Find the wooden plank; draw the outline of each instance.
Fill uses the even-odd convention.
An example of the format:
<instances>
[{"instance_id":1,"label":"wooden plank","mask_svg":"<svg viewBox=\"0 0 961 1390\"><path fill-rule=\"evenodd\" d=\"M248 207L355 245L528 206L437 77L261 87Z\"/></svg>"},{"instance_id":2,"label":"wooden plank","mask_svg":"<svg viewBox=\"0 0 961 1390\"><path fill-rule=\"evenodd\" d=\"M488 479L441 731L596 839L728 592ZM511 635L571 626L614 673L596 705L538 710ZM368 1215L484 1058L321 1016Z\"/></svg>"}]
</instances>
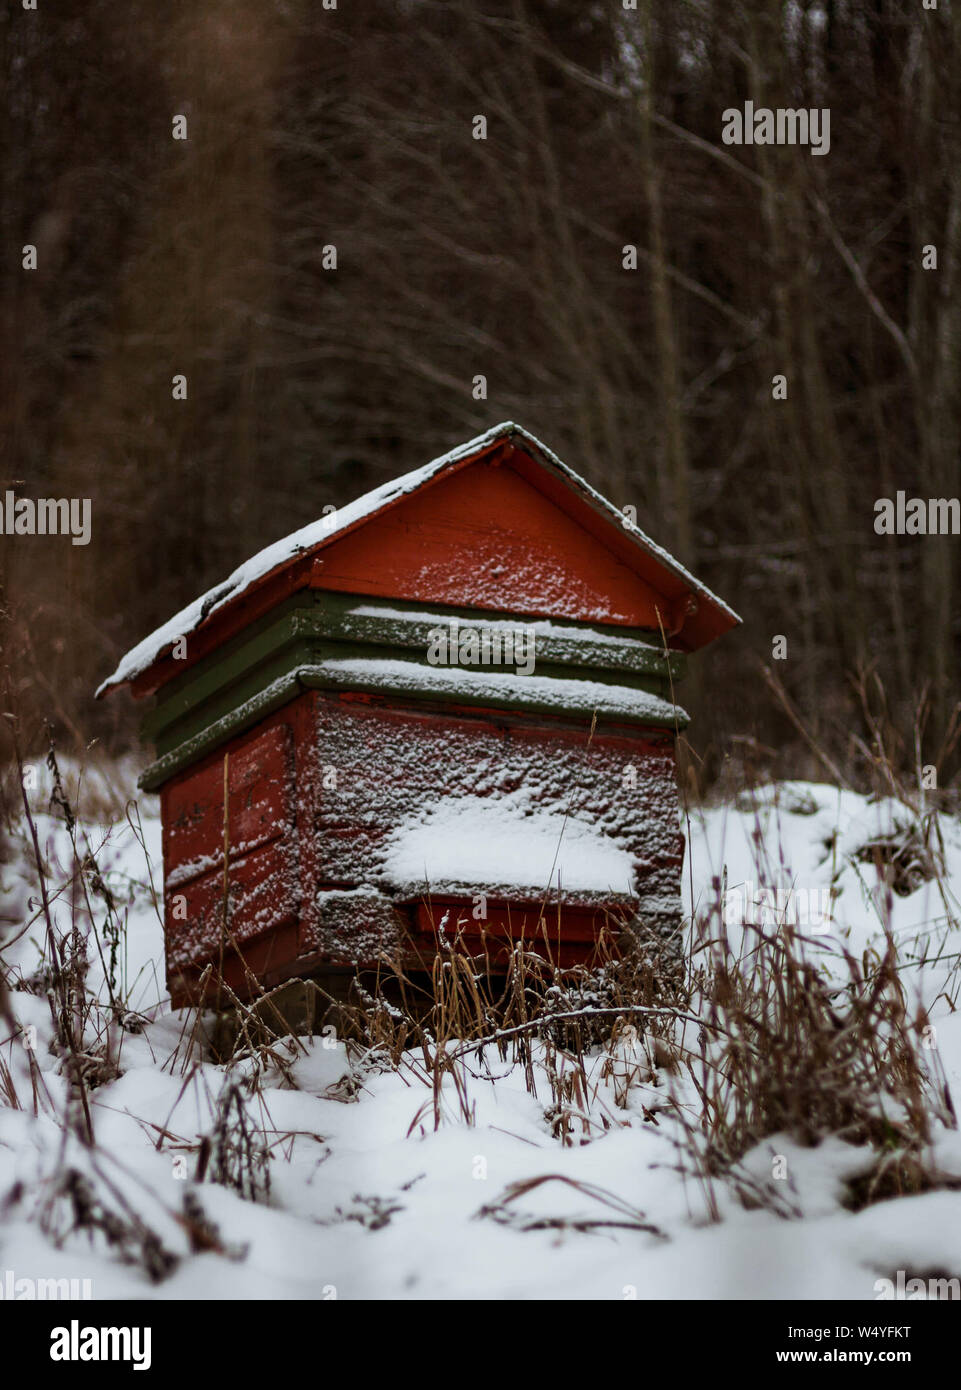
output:
<instances>
[{"instance_id":1,"label":"wooden plank","mask_svg":"<svg viewBox=\"0 0 961 1390\"><path fill-rule=\"evenodd\" d=\"M142 725L143 736L153 741L169 726L193 711L205 701L260 667L288 647L311 636L296 621L296 616L311 599L308 594L292 596L264 619L260 620L207 658L183 667L180 674L165 685L153 708L144 715Z\"/></svg>"},{"instance_id":2,"label":"wooden plank","mask_svg":"<svg viewBox=\"0 0 961 1390\"><path fill-rule=\"evenodd\" d=\"M289 825L291 801L289 760L290 729L282 723L239 743L231 749L229 772L228 823L232 859L284 833ZM182 867L212 858L222 863L221 840L224 818L221 760L207 761L193 773L171 785L164 795L163 815L171 861Z\"/></svg>"},{"instance_id":3,"label":"wooden plank","mask_svg":"<svg viewBox=\"0 0 961 1390\"><path fill-rule=\"evenodd\" d=\"M298 954L297 924L291 923L278 927L255 941L244 943L242 957L230 948L224 955L224 981L242 1000L251 996L248 980L248 970L266 990L299 973L301 965ZM205 962L179 965L168 961L168 984L173 1008L203 1003L212 1008L216 995L216 981L208 981L206 993L202 1001L198 987Z\"/></svg>"},{"instance_id":4,"label":"wooden plank","mask_svg":"<svg viewBox=\"0 0 961 1390\"><path fill-rule=\"evenodd\" d=\"M237 741L230 751L227 807L228 865L228 933L241 945L297 921L299 894L297 875L297 840L294 831L292 737L289 723L277 720ZM168 974L216 957L223 930L223 860L224 812L223 759L209 758L165 787L162 800L165 916Z\"/></svg>"},{"instance_id":5,"label":"wooden plank","mask_svg":"<svg viewBox=\"0 0 961 1390\"><path fill-rule=\"evenodd\" d=\"M404 671L380 671L372 666L366 674L339 670L335 666L303 665L294 660L291 670L236 707L229 694L197 714L199 729L183 742L165 751L141 776L139 785L148 791L159 787L170 777L255 723L305 689L353 692L406 705L416 701L435 711L474 707L495 713L507 711L527 712L548 718L571 721L581 727L589 726L596 711L604 722L670 730L687 727L688 717L680 708L667 707L662 715L648 713L640 699L636 711L617 703L606 709L603 700L589 690L577 699L571 691L563 708L546 699L535 683L525 690L522 677L512 691L476 689L468 676L440 691L430 677L431 667L410 662ZM629 677L620 672L603 680L605 686L658 694L656 683L645 677ZM570 670L546 667L544 674L547 679L570 679ZM320 647L317 654L322 657L343 651L333 647ZM420 668L425 673L423 683L416 680ZM364 654L363 649L353 648L352 655Z\"/></svg>"},{"instance_id":6,"label":"wooden plank","mask_svg":"<svg viewBox=\"0 0 961 1390\"><path fill-rule=\"evenodd\" d=\"M618 927L614 913L597 908L563 908L560 914L548 905L542 917L539 902L507 904L487 904L487 919L483 922L472 919L472 902L446 897L434 897L429 905L422 903L417 905L414 930L410 939L408 963L433 960L434 955L456 947L468 954L488 960L494 969L505 967L514 946L523 943L562 970L590 962L595 954L600 933L604 929L616 938ZM450 915L442 934L439 929L446 912ZM622 920L626 922L631 914L621 907Z\"/></svg>"},{"instance_id":7,"label":"wooden plank","mask_svg":"<svg viewBox=\"0 0 961 1390\"><path fill-rule=\"evenodd\" d=\"M516 942L523 939L535 946L546 938L550 944L594 944L606 916L602 908L565 906L559 910L549 903L543 905L536 897L512 903L487 902L486 907L487 917L483 920L473 919L473 900L432 894L430 904L422 901L416 905L415 917L416 931L432 940L436 938L445 914L449 914L443 933L451 942L456 935L475 945L486 937Z\"/></svg>"},{"instance_id":8,"label":"wooden plank","mask_svg":"<svg viewBox=\"0 0 961 1390\"><path fill-rule=\"evenodd\" d=\"M345 643L345 655L361 648L356 654L407 656L414 651L425 657L433 632L455 620L464 628L484 628L489 623L515 630L522 622L516 616L470 609L410 611L393 604L376 605L384 611L373 614L355 612L364 601L355 595L307 594L290 598L274 613L164 687L155 707L143 720L143 735L164 751L197 731L188 721L208 701L217 712L208 722L255 693L253 675L258 672L261 686L317 656L321 639L331 652L329 641ZM571 668L572 673L612 672L652 679L651 689L664 693L669 663L662 649L644 640L640 631L602 633L591 627L573 624L536 637L536 668ZM684 657L672 652L670 666L675 682L683 677Z\"/></svg>"},{"instance_id":9,"label":"wooden plank","mask_svg":"<svg viewBox=\"0 0 961 1390\"><path fill-rule=\"evenodd\" d=\"M299 895L294 879L295 865L289 844L277 839L246 855L230 856L229 870L227 950L232 939L241 946L298 920ZM223 876L221 867L183 881L168 881L165 892L167 932L168 969L217 959L223 922ZM186 904L180 916L178 898Z\"/></svg>"},{"instance_id":10,"label":"wooden plank","mask_svg":"<svg viewBox=\"0 0 961 1390\"><path fill-rule=\"evenodd\" d=\"M194 701L194 691L183 692L178 701L180 712L168 711L165 706L158 706L152 732L144 727L144 736L153 742L159 755L169 752L199 735L220 719L253 700L257 700L273 687L317 663L323 657L323 649L315 644L302 641L292 641L289 645L271 654L270 658L247 671L242 679L226 682L209 697L200 696Z\"/></svg>"}]
</instances>

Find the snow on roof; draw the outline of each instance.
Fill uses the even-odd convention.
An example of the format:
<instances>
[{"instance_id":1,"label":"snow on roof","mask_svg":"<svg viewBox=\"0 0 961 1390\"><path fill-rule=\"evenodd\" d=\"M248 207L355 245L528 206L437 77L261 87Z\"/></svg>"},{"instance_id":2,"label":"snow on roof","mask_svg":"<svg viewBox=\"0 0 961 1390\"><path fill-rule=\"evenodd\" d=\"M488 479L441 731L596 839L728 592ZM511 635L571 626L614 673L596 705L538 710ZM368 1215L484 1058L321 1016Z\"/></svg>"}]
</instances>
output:
<instances>
[{"instance_id":1,"label":"snow on roof","mask_svg":"<svg viewBox=\"0 0 961 1390\"><path fill-rule=\"evenodd\" d=\"M503 439L514 435L628 534L645 550L690 588L734 621L741 621L731 609L616 508L523 427L507 420L426 464L384 484L334 512L317 519L284 538L269 545L239 566L228 579L193 601L129 651L120 662L113 674L102 683L96 693L98 698L110 688L131 681L148 669L175 641L196 630L209 615L235 599L257 581L302 554L322 546L398 499L414 492L449 467Z\"/></svg>"}]
</instances>

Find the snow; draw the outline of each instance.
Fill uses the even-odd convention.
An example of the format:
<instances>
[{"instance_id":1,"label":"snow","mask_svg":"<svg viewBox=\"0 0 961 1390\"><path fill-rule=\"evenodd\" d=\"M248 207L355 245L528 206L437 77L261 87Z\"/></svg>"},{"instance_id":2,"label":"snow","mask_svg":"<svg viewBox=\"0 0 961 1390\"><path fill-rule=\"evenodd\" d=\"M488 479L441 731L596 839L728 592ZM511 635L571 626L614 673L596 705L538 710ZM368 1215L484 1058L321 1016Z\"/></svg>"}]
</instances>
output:
<instances>
[{"instance_id":1,"label":"snow","mask_svg":"<svg viewBox=\"0 0 961 1390\"><path fill-rule=\"evenodd\" d=\"M485 614L482 627L492 632L516 632L519 626L534 633L535 638L559 640L579 640L625 652L654 650L660 654L663 648L623 633L573 622L567 623L545 619L525 619L522 624L516 619L493 619ZM405 610L373 604L357 604L348 610L346 616L406 621L432 627L446 627L452 616L450 612L442 614L435 611ZM473 620L461 619L461 625L466 628Z\"/></svg>"},{"instance_id":2,"label":"snow","mask_svg":"<svg viewBox=\"0 0 961 1390\"><path fill-rule=\"evenodd\" d=\"M827 785L786 782L756 794L740 809L725 806L695 818L692 827L694 859L703 866L693 906L702 910L713 894L712 882L725 871L728 890L759 883L758 846L762 849L764 883L798 893L828 892L834 897L833 919L824 950L840 940L857 956L872 944L886 924L903 951L913 959L951 930L949 914L959 912L958 894L961 889L961 824L953 817L940 817L938 826L944 838L947 902L936 880L923 881L909 896L893 893L871 863L857 861L856 853L872 843L898 835L911 817L907 807L891 798L867 802L863 796ZM684 884L686 910L692 910L687 875Z\"/></svg>"},{"instance_id":3,"label":"snow","mask_svg":"<svg viewBox=\"0 0 961 1390\"><path fill-rule=\"evenodd\" d=\"M535 450L548 465L635 539L639 547L654 557L686 585L733 620L740 621L732 610L625 516L527 431L512 422L503 422L432 461L373 490L340 509L315 520L290 535L267 546L237 568L226 580L192 602L125 654L115 671L97 690L98 698L111 688L137 678L178 639L196 630L209 615L238 597L253 584L296 557L323 546L401 498L412 493L454 465L500 439L513 435Z\"/></svg>"},{"instance_id":4,"label":"snow","mask_svg":"<svg viewBox=\"0 0 961 1390\"><path fill-rule=\"evenodd\" d=\"M414 876L401 886L388 857L396 851L399 827L426 838L416 827L427 823L440 843L446 835L446 823L435 814L439 803L451 819L462 812L474 820L489 814L500 828L506 817L543 826L546 818L567 814L570 834L590 834L598 851L620 865L632 860L641 870L646 894L672 896L676 913L681 850L671 749L649 750L641 737L633 743L598 737L588 742L588 719L581 730L554 731L549 738L519 727L507 732L485 721L427 719L333 699L320 704L316 736L318 752L329 774L316 792L317 830L324 838L325 869L331 883L369 883L394 896L402 886L424 892L423 862L407 864ZM550 862L538 887L538 897L548 890ZM503 896L529 898L529 890L515 887Z\"/></svg>"},{"instance_id":5,"label":"snow","mask_svg":"<svg viewBox=\"0 0 961 1390\"><path fill-rule=\"evenodd\" d=\"M483 886L488 894L501 885L532 889L539 893L562 887L567 894L607 890L627 894L633 892L634 858L592 824L548 810L532 811L525 794L519 789L500 798L444 798L426 812L402 823L391 838L384 865L388 874L397 884L429 884L434 892L444 885L463 884Z\"/></svg>"},{"instance_id":6,"label":"snow","mask_svg":"<svg viewBox=\"0 0 961 1390\"><path fill-rule=\"evenodd\" d=\"M563 712L574 708L595 710L600 714L624 714L662 726L673 727L675 718L682 727L689 719L682 709L654 694L634 688L572 678L559 678L517 674L460 666L430 666L398 659L358 658L333 658L305 670L349 687L359 684L382 685L395 690L427 691L450 697L468 693L473 700L488 700L495 705L506 699L528 700Z\"/></svg>"},{"instance_id":7,"label":"snow","mask_svg":"<svg viewBox=\"0 0 961 1390\"><path fill-rule=\"evenodd\" d=\"M141 799L144 845L122 815L106 815L90 841L128 920L125 986L144 1020L141 1032L113 1029L116 1074L91 1093L96 1147L89 1151L62 1126L66 1081L50 1048L51 1018L45 996L16 989L10 999L20 1025L38 1030L33 1054L4 1030L0 1051L22 1108L0 1102L0 1203L11 1197L0 1232L0 1268L22 1277L90 1278L94 1298L241 1299L389 1298L606 1300L645 1299L877 1299L877 1282L898 1272L961 1276L961 1192L943 1189L887 1200L855 1213L845 1207L846 1182L866 1170L871 1151L830 1137L813 1149L773 1134L745 1155L741 1170L765 1182L777 1154L787 1163L787 1219L768 1209L747 1209L723 1182L714 1184L719 1220L711 1220L703 1183L680 1172L665 1072L652 1073L634 1044L620 1043L611 1077L600 1050L586 1056L589 1083L572 1145L553 1137L544 1044L532 1044L537 1095L526 1087L524 1065L489 1054L457 1077L473 1115L468 1124L451 1074L439 1085L439 1123L432 1116L433 1079L411 1053L396 1067L330 1037L284 1041L273 1049L287 1064L246 1062L240 1067L261 1083L244 1101L252 1123L272 1148L270 1201L253 1202L218 1183L193 1181L200 1140L210 1133L229 1075L191 1049L189 1020L162 1004L162 934L149 885L160 881L160 829L153 801ZM929 1009L947 1082L961 1095L961 1011L956 1011L958 930L948 923L944 899L930 882L893 896L862 849L880 834L898 833L906 808L822 785L785 784L740 801L691 812L689 854L695 908L706 913L721 883L760 882L758 858L785 884L836 889L831 933L821 943L824 970L832 970L840 943L856 954L876 946L884 919L905 949L904 988ZM156 1284L104 1242L70 1231L62 1201L41 1221L53 1181L69 1167L114 1187L179 1260L169 1277ZM468 876L478 861L470 808L462 803L401 827L389 851L399 868L420 861ZM29 978L42 953L36 878L23 836L13 836L3 870L7 966ZM559 826L506 796L494 824L484 823L491 854L515 864L520 854L544 855ZM575 819L561 837L563 872L606 883L621 860ZM45 785L33 797L50 883L70 882L74 856L62 821L48 811ZM184 1193L192 1192L220 1233L220 1247L192 1254L180 1214ZM952 902L961 888L961 822L942 814L946 890ZM945 1174L961 1176L961 1135L941 1129L931 1150L934 1163ZM612 1203L655 1231L589 1225L613 1217ZM53 901L60 931L73 920L67 892ZM945 945L942 960L917 963L925 939ZM89 980L97 988L103 970L94 959ZM43 1079L34 1090L32 1062Z\"/></svg>"}]
</instances>

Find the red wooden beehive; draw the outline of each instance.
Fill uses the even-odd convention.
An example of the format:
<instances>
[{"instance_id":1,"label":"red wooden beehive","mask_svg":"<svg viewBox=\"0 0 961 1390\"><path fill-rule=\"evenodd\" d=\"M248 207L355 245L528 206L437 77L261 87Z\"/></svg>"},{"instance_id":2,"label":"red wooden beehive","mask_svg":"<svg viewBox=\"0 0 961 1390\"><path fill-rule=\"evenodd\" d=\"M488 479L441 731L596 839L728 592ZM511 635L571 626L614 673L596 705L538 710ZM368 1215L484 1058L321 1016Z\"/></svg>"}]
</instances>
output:
<instances>
[{"instance_id":1,"label":"red wooden beehive","mask_svg":"<svg viewBox=\"0 0 961 1390\"><path fill-rule=\"evenodd\" d=\"M674 777L674 736L687 719L672 698L683 657L735 625L737 616L531 436L509 422L269 547L131 651L97 694L127 683L135 695L157 697L144 726L159 754L140 785L161 792L168 985L175 1005L194 1001L211 964L241 997L295 976L374 965L388 955L413 963L432 957L441 935L460 930L468 942L548 932L553 958L564 965L588 956L603 919L662 937L678 929L682 850Z\"/></svg>"}]
</instances>

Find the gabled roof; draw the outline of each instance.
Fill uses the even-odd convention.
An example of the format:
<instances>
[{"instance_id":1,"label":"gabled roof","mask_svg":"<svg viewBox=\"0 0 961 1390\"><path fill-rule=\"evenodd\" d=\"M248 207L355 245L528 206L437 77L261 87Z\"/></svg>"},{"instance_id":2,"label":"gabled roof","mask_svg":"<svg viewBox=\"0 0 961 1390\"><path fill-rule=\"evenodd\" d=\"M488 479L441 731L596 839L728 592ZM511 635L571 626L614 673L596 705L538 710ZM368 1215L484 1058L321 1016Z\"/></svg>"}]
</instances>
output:
<instances>
[{"instance_id":1,"label":"gabled roof","mask_svg":"<svg viewBox=\"0 0 961 1390\"><path fill-rule=\"evenodd\" d=\"M281 573L292 568L434 482L503 447L513 446L561 484L584 506L615 530L620 544L625 536L644 559L646 573L655 575L666 593L690 596L680 644L689 650L706 644L741 621L728 606L527 431L512 422L504 422L433 461L383 485L267 547L246 561L226 580L192 602L126 654L113 674L97 689L98 698L118 685L135 682L139 694L164 682L163 674L151 686L146 674L168 654L174 642L211 625Z\"/></svg>"}]
</instances>

